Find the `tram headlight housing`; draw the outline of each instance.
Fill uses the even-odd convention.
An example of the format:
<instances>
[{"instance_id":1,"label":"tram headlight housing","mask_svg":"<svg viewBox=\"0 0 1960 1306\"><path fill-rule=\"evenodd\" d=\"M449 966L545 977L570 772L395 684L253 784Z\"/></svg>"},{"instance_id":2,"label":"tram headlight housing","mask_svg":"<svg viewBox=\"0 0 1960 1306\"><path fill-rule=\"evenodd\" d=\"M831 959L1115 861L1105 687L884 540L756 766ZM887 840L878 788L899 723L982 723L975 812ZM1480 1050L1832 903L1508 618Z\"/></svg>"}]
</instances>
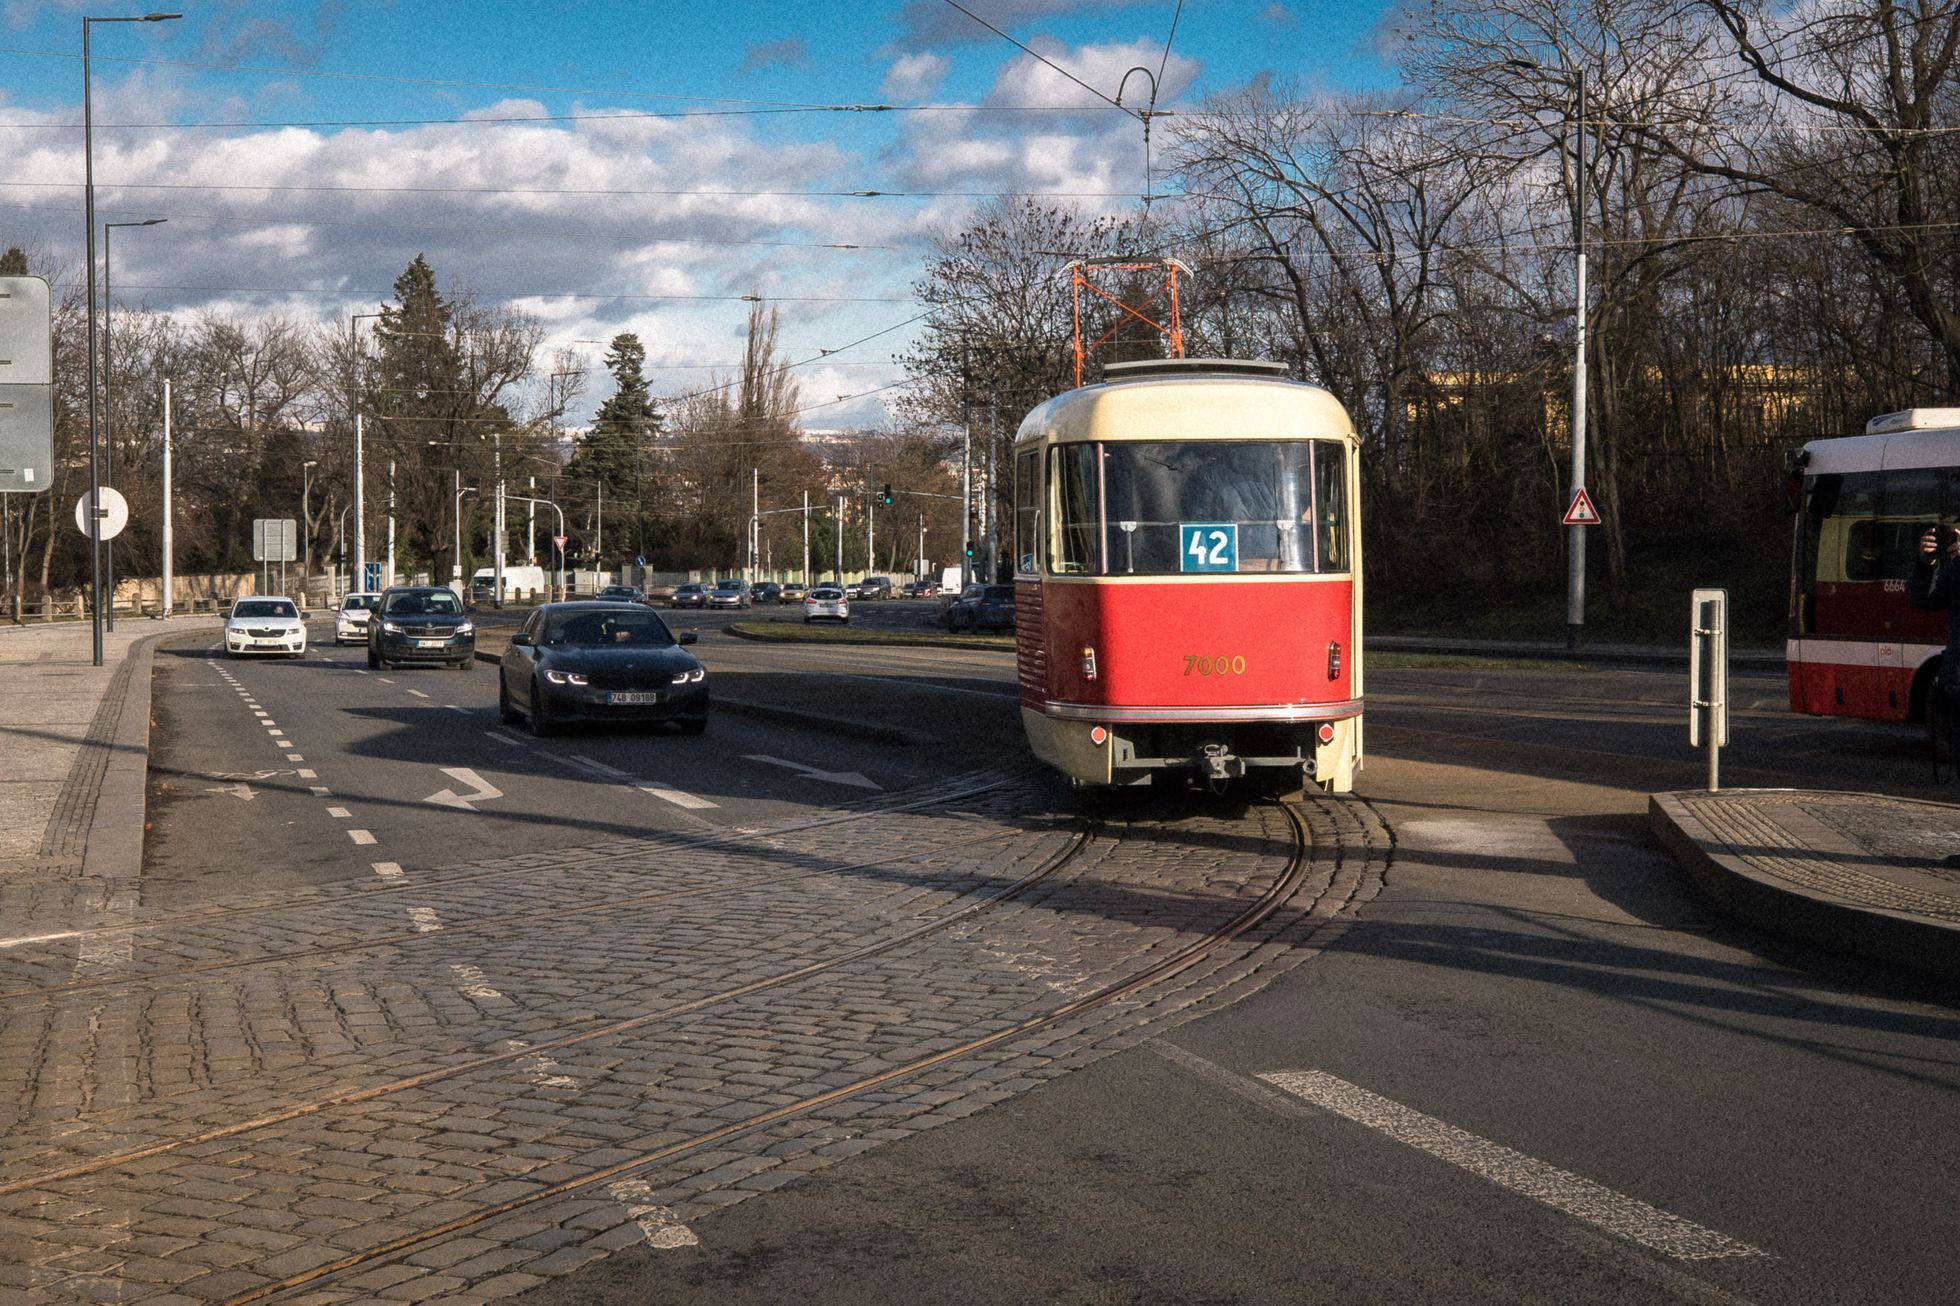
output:
<instances>
[{"instance_id":1,"label":"tram headlight housing","mask_svg":"<svg viewBox=\"0 0 1960 1306\"><path fill-rule=\"evenodd\" d=\"M1327 677L1330 681L1339 679L1341 668L1341 646L1339 641L1330 641L1328 647Z\"/></svg>"},{"instance_id":2,"label":"tram headlight housing","mask_svg":"<svg viewBox=\"0 0 1960 1306\"><path fill-rule=\"evenodd\" d=\"M1084 645L1081 651L1081 663L1083 678L1088 681L1096 681L1098 673L1097 655L1094 646Z\"/></svg>"}]
</instances>

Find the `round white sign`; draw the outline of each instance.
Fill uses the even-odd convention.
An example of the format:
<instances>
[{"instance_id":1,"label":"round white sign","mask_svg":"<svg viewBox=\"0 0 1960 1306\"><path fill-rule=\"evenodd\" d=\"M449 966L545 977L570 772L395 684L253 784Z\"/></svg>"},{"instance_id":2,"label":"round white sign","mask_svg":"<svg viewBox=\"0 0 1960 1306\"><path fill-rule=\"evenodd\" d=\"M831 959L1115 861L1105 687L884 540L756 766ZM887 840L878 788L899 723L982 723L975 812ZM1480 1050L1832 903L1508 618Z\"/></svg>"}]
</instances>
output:
<instances>
[{"instance_id":1,"label":"round white sign","mask_svg":"<svg viewBox=\"0 0 1960 1306\"><path fill-rule=\"evenodd\" d=\"M128 521L128 505L123 496L112 487L103 487L100 491L101 512L97 529L101 540L110 540L122 532ZM90 535L89 511L91 503L91 495L85 492L77 502L75 515L78 528L84 536Z\"/></svg>"}]
</instances>

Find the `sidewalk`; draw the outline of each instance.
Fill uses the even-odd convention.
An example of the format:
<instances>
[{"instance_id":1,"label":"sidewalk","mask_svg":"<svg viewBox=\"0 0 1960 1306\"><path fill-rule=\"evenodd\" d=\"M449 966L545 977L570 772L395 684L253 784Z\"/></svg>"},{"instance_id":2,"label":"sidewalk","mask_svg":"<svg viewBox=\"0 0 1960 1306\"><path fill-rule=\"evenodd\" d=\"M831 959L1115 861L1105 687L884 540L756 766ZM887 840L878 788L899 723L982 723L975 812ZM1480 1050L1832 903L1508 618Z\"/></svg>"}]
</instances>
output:
<instances>
[{"instance_id":1,"label":"sidewalk","mask_svg":"<svg viewBox=\"0 0 1960 1306\"><path fill-rule=\"evenodd\" d=\"M1730 914L1774 932L1885 963L1960 980L1960 868L1945 861L1960 852L1960 806L1863 793L1785 790L1662 793L1650 797L1649 826L1706 894Z\"/></svg>"},{"instance_id":2,"label":"sidewalk","mask_svg":"<svg viewBox=\"0 0 1960 1306\"><path fill-rule=\"evenodd\" d=\"M92 665L92 622L0 627L0 815L0 884L18 876L132 878L140 873L149 736L151 660L157 640L170 633L216 628L217 618L208 615L160 620L122 618L104 637L104 666Z\"/></svg>"},{"instance_id":3,"label":"sidewalk","mask_svg":"<svg viewBox=\"0 0 1960 1306\"><path fill-rule=\"evenodd\" d=\"M1689 663L1689 645L1685 622L1681 637L1676 644L1586 642L1576 654L1561 641L1545 640L1467 638L1417 635L1365 635L1365 648L1378 651L1417 654L1654 667L1676 667L1685 670ZM1783 672L1785 665L1785 649L1731 645L1728 662L1732 670Z\"/></svg>"}]
</instances>

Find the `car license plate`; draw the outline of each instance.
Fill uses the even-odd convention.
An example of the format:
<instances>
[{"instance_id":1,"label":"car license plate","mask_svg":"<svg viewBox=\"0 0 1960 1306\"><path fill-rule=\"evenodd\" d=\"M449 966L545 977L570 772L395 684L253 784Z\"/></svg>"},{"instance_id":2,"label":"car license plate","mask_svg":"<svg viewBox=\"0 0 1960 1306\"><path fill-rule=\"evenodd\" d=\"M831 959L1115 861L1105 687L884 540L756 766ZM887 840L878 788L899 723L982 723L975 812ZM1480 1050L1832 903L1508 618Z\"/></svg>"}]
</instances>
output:
<instances>
[{"instance_id":1,"label":"car license plate","mask_svg":"<svg viewBox=\"0 0 1960 1306\"><path fill-rule=\"evenodd\" d=\"M432 649L443 647L446 641L439 639L424 639L415 641L418 648Z\"/></svg>"},{"instance_id":2,"label":"car license plate","mask_svg":"<svg viewBox=\"0 0 1960 1306\"><path fill-rule=\"evenodd\" d=\"M608 705L640 705L657 703L660 695L656 692L612 692L607 695Z\"/></svg>"}]
</instances>

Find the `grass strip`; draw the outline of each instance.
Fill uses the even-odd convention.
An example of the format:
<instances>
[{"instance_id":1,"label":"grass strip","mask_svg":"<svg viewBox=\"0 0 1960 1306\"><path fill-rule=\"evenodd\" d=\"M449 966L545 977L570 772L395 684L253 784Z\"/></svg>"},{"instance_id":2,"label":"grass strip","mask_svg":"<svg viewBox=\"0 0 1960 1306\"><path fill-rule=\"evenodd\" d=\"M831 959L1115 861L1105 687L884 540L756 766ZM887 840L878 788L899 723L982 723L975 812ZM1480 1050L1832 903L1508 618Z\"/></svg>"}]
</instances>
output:
<instances>
[{"instance_id":1,"label":"grass strip","mask_svg":"<svg viewBox=\"0 0 1960 1306\"><path fill-rule=\"evenodd\" d=\"M725 629L733 636L760 641L800 643L919 646L1012 651L1015 642L1012 636L955 635L926 632L885 631L838 626L804 626L785 621L736 622Z\"/></svg>"}]
</instances>

